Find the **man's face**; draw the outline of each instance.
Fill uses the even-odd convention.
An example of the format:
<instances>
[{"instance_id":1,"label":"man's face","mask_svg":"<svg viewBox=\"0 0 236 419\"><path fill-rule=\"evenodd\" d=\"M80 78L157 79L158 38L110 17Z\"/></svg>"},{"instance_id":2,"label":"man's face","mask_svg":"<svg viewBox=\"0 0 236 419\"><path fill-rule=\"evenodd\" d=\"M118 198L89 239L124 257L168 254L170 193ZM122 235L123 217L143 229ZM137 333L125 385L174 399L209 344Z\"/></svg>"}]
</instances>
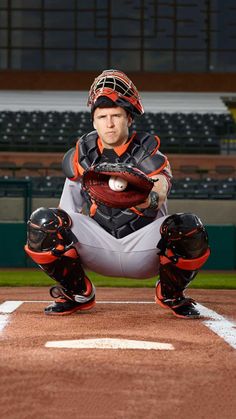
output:
<instances>
[{"instance_id":1,"label":"man's face","mask_svg":"<svg viewBox=\"0 0 236 419\"><path fill-rule=\"evenodd\" d=\"M130 115L128 115L124 109L120 107L115 107L111 108L96 108L94 114L93 125L97 132L105 148L113 148L119 146L127 142L129 132L129 128L132 122L132 119Z\"/></svg>"}]
</instances>

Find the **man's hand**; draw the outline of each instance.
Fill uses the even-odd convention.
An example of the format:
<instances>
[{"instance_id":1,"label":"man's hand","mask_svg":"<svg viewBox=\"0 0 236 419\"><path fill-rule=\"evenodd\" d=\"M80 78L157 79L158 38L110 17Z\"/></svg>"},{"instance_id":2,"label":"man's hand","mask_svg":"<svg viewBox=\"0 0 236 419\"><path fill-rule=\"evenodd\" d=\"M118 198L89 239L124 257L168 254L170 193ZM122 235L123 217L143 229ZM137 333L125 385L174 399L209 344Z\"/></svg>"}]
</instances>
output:
<instances>
[{"instance_id":1,"label":"man's hand","mask_svg":"<svg viewBox=\"0 0 236 419\"><path fill-rule=\"evenodd\" d=\"M158 204L157 209L161 207L161 206L164 202L166 200L169 187L168 182L165 175L160 174L152 177L153 181L154 181L152 190L145 201L137 206L139 208L144 209L148 208L152 205L151 202L151 193L154 192L158 194Z\"/></svg>"}]
</instances>

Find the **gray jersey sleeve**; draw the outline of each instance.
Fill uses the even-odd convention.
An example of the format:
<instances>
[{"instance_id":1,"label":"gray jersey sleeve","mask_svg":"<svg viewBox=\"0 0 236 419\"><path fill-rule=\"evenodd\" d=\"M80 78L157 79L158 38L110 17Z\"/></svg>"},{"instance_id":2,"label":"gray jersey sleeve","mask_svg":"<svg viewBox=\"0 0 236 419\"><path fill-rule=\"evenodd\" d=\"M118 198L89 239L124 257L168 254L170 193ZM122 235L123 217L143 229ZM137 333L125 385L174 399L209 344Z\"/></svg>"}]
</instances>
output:
<instances>
[{"instance_id":1,"label":"gray jersey sleeve","mask_svg":"<svg viewBox=\"0 0 236 419\"><path fill-rule=\"evenodd\" d=\"M81 194L81 185L80 181L72 181L67 178L65 181L64 187L62 193L59 205L59 207L67 212L74 212L81 213L85 203L84 199Z\"/></svg>"}]
</instances>

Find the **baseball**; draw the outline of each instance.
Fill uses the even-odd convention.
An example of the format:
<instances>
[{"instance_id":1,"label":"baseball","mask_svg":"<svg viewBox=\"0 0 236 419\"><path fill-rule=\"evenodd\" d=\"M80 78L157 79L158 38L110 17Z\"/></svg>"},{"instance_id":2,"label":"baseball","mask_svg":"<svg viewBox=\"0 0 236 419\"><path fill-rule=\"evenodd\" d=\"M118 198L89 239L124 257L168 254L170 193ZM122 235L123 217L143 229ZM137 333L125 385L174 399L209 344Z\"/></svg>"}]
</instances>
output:
<instances>
[{"instance_id":1,"label":"baseball","mask_svg":"<svg viewBox=\"0 0 236 419\"><path fill-rule=\"evenodd\" d=\"M124 179L117 176L111 176L108 183L109 183L109 187L114 191L122 191L126 189L128 182Z\"/></svg>"}]
</instances>

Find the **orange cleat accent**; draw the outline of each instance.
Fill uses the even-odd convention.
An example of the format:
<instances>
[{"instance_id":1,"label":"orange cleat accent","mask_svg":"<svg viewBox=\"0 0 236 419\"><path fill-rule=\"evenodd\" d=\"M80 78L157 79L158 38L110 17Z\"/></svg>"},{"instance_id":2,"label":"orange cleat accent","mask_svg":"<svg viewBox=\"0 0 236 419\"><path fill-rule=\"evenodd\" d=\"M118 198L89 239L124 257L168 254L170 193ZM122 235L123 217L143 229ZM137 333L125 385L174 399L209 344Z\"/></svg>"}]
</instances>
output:
<instances>
[{"instance_id":1,"label":"orange cleat accent","mask_svg":"<svg viewBox=\"0 0 236 419\"><path fill-rule=\"evenodd\" d=\"M189 298L186 298L183 293L184 292L180 292L179 295L171 299L172 298L167 298L162 295L161 288L161 284L159 280L156 285L156 291L155 300L156 304L157 304L163 308L171 310L174 315L179 318L190 319L196 319L201 317L200 312L193 306L197 304L196 303L193 299Z\"/></svg>"}]
</instances>

